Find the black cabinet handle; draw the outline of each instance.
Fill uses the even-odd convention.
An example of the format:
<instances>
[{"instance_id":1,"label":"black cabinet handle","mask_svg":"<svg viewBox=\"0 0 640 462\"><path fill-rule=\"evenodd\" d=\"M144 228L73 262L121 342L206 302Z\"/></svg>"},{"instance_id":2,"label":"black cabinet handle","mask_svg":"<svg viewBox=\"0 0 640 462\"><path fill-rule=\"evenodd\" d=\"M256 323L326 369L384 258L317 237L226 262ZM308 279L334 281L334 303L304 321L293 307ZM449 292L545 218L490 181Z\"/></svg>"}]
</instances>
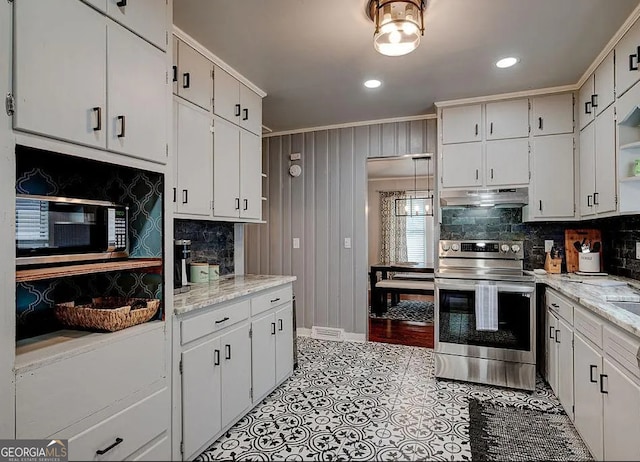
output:
<instances>
[{"instance_id":1,"label":"black cabinet handle","mask_svg":"<svg viewBox=\"0 0 640 462\"><path fill-rule=\"evenodd\" d=\"M558 335L560 332L559 330L555 330L555 341L556 343L560 343L562 342L558 339Z\"/></svg>"},{"instance_id":2,"label":"black cabinet handle","mask_svg":"<svg viewBox=\"0 0 640 462\"><path fill-rule=\"evenodd\" d=\"M240 116L241 112L241 108L240 104L236 104L235 107L235 116Z\"/></svg>"},{"instance_id":3,"label":"black cabinet handle","mask_svg":"<svg viewBox=\"0 0 640 462\"><path fill-rule=\"evenodd\" d=\"M272 299L271 298L270 303L272 303L276 302L280 300L280 298L274 298L276 299Z\"/></svg>"},{"instance_id":4,"label":"black cabinet handle","mask_svg":"<svg viewBox=\"0 0 640 462\"><path fill-rule=\"evenodd\" d=\"M597 94L595 94L591 96L591 106L592 108L596 108L598 107L597 100Z\"/></svg>"},{"instance_id":5,"label":"black cabinet handle","mask_svg":"<svg viewBox=\"0 0 640 462\"><path fill-rule=\"evenodd\" d=\"M490 134L493 134L493 122L491 122L490 125Z\"/></svg>"},{"instance_id":6,"label":"black cabinet handle","mask_svg":"<svg viewBox=\"0 0 640 462\"><path fill-rule=\"evenodd\" d=\"M100 131L102 128L102 112L101 107L95 107L92 109L96 114L96 126L93 127L93 131Z\"/></svg>"},{"instance_id":7,"label":"black cabinet handle","mask_svg":"<svg viewBox=\"0 0 640 462\"><path fill-rule=\"evenodd\" d=\"M476 122L475 127L475 136L479 135L478 134L479 126Z\"/></svg>"},{"instance_id":8,"label":"black cabinet handle","mask_svg":"<svg viewBox=\"0 0 640 462\"><path fill-rule=\"evenodd\" d=\"M597 370L597 365L590 365L590 382L592 383L596 383L598 382L597 379L594 379L593 374L594 370L598 371Z\"/></svg>"},{"instance_id":9,"label":"black cabinet handle","mask_svg":"<svg viewBox=\"0 0 640 462\"><path fill-rule=\"evenodd\" d=\"M548 328L550 329L549 338L553 339L554 335L553 337L553 332L554 328L555 327L551 326Z\"/></svg>"},{"instance_id":10,"label":"black cabinet handle","mask_svg":"<svg viewBox=\"0 0 640 462\"><path fill-rule=\"evenodd\" d=\"M630 54L629 57L629 71L634 71L638 70L638 64L637 66L638 61L637 59L639 55L638 52L639 51L640 51L640 47L638 47L639 49L638 49L636 54ZM634 66L634 57L636 59L636 63Z\"/></svg>"},{"instance_id":11,"label":"black cabinet handle","mask_svg":"<svg viewBox=\"0 0 640 462\"><path fill-rule=\"evenodd\" d=\"M238 210L240 209L240 198L236 198L235 200L236 202L235 209Z\"/></svg>"},{"instance_id":12,"label":"black cabinet handle","mask_svg":"<svg viewBox=\"0 0 640 462\"><path fill-rule=\"evenodd\" d=\"M173 202L175 203L177 200L177 188L174 187L173 190Z\"/></svg>"},{"instance_id":13,"label":"black cabinet handle","mask_svg":"<svg viewBox=\"0 0 640 462\"><path fill-rule=\"evenodd\" d=\"M182 203L184 204L188 203L188 191L187 189L183 189L183 199Z\"/></svg>"},{"instance_id":14,"label":"black cabinet handle","mask_svg":"<svg viewBox=\"0 0 640 462\"><path fill-rule=\"evenodd\" d=\"M123 138L125 137L126 123L126 119L124 115L119 115L121 116L117 116L117 120L120 121L121 127L120 133L116 136L119 138Z\"/></svg>"},{"instance_id":15,"label":"black cabinet handle","mask_svg":"<svg viewBox=\"0 0 640 462\"><path fill-rule=\"evenodd\" d=\"M604 387L603 378L608 378L608 375L604 374L600 374L600 392L603 394L608 394L608 390L604 390Z\"/></svg>"},{"instance_id":16,"label":"black cabinet handle","mask_svg":"<svg viewBox=\"0 0 640 462\"><path fill-rule=\"evenodd\" d=\"M216 324L222 323L230 319L229 317L224 317L223 319L215 321L215 325Z\"/></svg>"},{"instance_id":17,"label":"black cabinet handle","mask_svg":"<svg viewBox=\"0 0 640 462\"><path fill-rule=\"evenodd\" d=\"M102 455L106 453L123 442L123 439L118 437L113 444L104 449L100 450L97 450L96 453L98 455Z\"/></svg>"},{"instance_id":18,"label":"black cabinet handle","mask_svg":"<svg viewBox=\"0 0 640 462\"><path fill-rule=\"evenodd\" d=\"M274 335L276 334L276 323L271 323L271 334Z\"/></svg>"},{"instance_id":19,"label":"black cabinet handle","mask_svg":"<svg viewBox=\"0 0 640 462\"><path fill-rule=\"evenodd\" d=\"M478 180L479 178L479 171L477 168L475 171L475 179Z\"/></svg>"},{"instance_id":20,"label":"black cabinet handle","mask_svg":"<svg viewBox=\"0 0 640 462\"><path fill-rule=\"evenodd\" d=\"M559 308L559 305L555 303L552 303L551 305L556 308Z\"/></svg>"},{"instance_id":21,"label":"black cabinet handle","mask_svg":"<svg viewBox=\"0 0 640 462\"><path fill-rule=\"evenodd\" d=\"M177 73L177 66L175 65L172 66L173 72L173 76L172 80L173 82L177 82L178 78Z\"/></svg>"},{"instance_id":22,"label":"black cabinet handle","mask_svg":"<svg viewBox=\"0 0 640 462\"><path fill-rule=\"evenodd\" d=\"M544 118L540 117L538 119L538 126L541 131L543 128L543 119Z\"/></svg>"},{"instance_id":23,"label":"black cabinet handle","mask_svg":"<svg viewBox=\"0 0 640 462\"><path fill-rule=\"evenodd\" d=\"M284 320L280 319L277 321L279 322L279 326L278 330L281 331L283 331L283 321Z\"/></svg>"},{"instance_id":24,"label":"black cabinet handle","mask_svg":"<svg viewBox=\"0 0 640 462\"><path fill-rule=\"evenodd\" d=\"M119 7L125 7L127 4L127 0L120 0L115 4Z\"/></svg>"},{"instance_id":25,"label":"black cabinet handle","mask_svg":"<svg viewBox=\"0 0 640 462\"><path fill-rule=\"evenodd\" d=\"M216 349L214 351L214 366L219 366L220 364L220 350Z\"/></svg>"},{"instance_id":26,"label":"black cabinet handle","mask_svg":"<svg viewBox=\"0 0 640 462\"><path fill-rule=\"evenodd\" d=\"M490 170L490 178L493 179L494 177L494 170L492 167Z\"/></svg>"},{"instance_id":27,"label":"black cabinet handle","mask_svg":"<svg viewBox=\"0 0 640 462\"><path fill-rule=\"evenodd\" d=\"M244 206L243 210L246 210L244 211L248 210L248 199L244 199L243 202L244 202Z\"/></svg>"},{"instance_id":28,"label":"black cabinet handle","mask_svg":"<svg viewBox=\"0 0 640 462\"><path fill-rule=\"evenodd\" d=\"M598 192L594 192L593 197L593 204L595 205L599 205L598 200L597 201L599 193Z\"/></svg>"},{"instance_id":29,"label":"black cabinet handle","mask_svg":"<svg viewBox=\"0 0 640 462\"><path fill-rule=\"evenodd\" d=\"M226 344L225 347L225 359L229 360L230 358L231 360L231 346L230 344Z\"/></svg>"},{"instance_id":30,"label":"black cabinet handle","mask_svg":"<svg viewBox=\"0 0 640 462\"><path fill-rule=\"evenodd\" d=\"M585 114L591 114L591 101L587 101L589 102L585 102Z\"/></svg>"},{"instance_id":31,"label":"black cabinet handle","mask_svg":"<svg viewBox=\"0 0 640 462\"><path fill-rule=\"evenodd\" d=\"M190 73L188 72L183 74L183 88L190 88Z\"/></svg>"},{"instance_id":32,"label":"black cabinet handle","mask_svg":"<svg viewBox=\"0 0 640 462\"><path fill-rule=\"evenodd\" d=\"M539 211L542 211L542 200L539 200Z\"/></svg>"},{"instance_id":33,"label":"black cabinet handle","mask_svg":"<svg viewBox=\"0 0 640 462\"><path fill-rule=\"evenodd\" d=\"M243 116L242 120L244 121L248 120L248 111L250 111L246 108L244 109L243 110Z\"/></svg>"},{"instance_id":34,"label":"black cabinet handle","mask_svg":"<svg viewBox=\"0 0 640 462\"><path fill-rule=\"evenodd\" d=\"M587 205L588 207L592 207L594 205L591 203L592 199L592 195L588 195L587 198Z\"/></svg>"}]
</instances>

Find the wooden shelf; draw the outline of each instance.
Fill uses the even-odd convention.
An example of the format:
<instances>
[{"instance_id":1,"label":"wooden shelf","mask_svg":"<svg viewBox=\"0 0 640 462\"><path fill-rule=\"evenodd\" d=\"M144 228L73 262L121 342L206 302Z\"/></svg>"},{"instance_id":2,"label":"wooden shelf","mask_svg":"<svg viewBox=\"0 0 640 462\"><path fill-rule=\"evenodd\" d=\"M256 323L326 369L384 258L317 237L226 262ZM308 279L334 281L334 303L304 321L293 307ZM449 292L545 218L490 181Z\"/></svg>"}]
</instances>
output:
<instances>
[{"instance_id":1,"label":"wooden shelf","mask_svg":"<svg viewBox=\"0 0 640 462\"><path fill-rule=\"evenodd\" d=\"M621 146L620 147L621 150L632 149L636 148L640 148L640 141L636 141L636 142L629 143Z\"/></svg>"},{"instance_id":2,"label":"wooden shelf","mask_svg":"<svg viewBox=\"0 0 640 462\"><path fill-rule=\"evenodd\" d=\"M151 259L132 259L119 261L79 264L32 269L24 269L16 270L16 282L24 282L74 276L87 274L129 270L139 270L155 268L159 270L162 266L162 259L156 258Z\"/></svg>"},{"instance_id":3,"label":"wooden shelf","mask_svg":"<svg viewBox=\"0 0 640 462\"><path fill-rule=\"evenodd\" d=\"M627 183L640 182L640 176L629 176L631 177L620 178L619 181L621 183Z\"/></svg>"}]
</instances>

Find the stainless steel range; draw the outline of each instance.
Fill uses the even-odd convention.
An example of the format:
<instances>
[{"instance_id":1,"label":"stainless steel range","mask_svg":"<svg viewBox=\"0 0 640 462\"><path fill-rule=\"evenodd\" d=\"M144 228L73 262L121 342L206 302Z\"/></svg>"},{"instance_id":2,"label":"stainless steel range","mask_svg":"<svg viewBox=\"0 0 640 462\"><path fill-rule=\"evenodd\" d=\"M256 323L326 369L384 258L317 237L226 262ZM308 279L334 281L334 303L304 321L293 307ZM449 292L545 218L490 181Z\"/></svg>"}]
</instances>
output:
<instances>
[{"instance_id":1,"label":"stainless steel range","mask_svg":"<svg viewBox=\"0 0 640 462\"><path fill-rule=\"evenodd\" d=\"M523 271L524 250L522 241L458 241L442 240L439 244L439 262L435 277L435 339L436 377L447 378L531 390L535 389L535 334L536 328L535 305L536 301L534 275Z\"/></svg>"}]
</instances>

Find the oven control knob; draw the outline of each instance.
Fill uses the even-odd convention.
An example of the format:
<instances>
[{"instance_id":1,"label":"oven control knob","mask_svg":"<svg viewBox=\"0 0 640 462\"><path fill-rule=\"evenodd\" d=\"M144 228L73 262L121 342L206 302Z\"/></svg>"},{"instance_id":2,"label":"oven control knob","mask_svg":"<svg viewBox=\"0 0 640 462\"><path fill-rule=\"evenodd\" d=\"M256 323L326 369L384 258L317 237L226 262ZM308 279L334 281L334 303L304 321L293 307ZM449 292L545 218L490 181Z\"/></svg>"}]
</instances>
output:
<instances>
[{"instance_id":1,"label":"oven control knob","mask_svg":"<svg viewBox=\"0 0 640 462\"><path fill-rule=\"evenodd\" d=\"M455 243L454 242L451 246L451 250L456 251L458 251L460 248L459 244Z\"/></svg>"},{"instance_id":2,"label":"oven control knob","mask_svg":"<svg viewBox=\"0 0 640 462\"><path fill-rule=\"evenodd\" d=\"M511 250L515 253L518 253L520 250L521 249L519 245L515 244L511 246Z\"/></svg>"},{"instance_id":3,"label":"oven control knob","mask_svg":"<svg viewBox=\"0 0 640 462\"><path fill-rule=\"evenodd\" d=\"M502 244L501 247L501 251L504 253L508 252L510 248L509 245L505 244Z\"/></svg>"},{"instance_id":4,"label":"oven control knob","mask_svg":"<svg viewBox=\"0 0 640 462\"><path fill-rule=\"evenodd\" d=\"M442 250L444 251L448 251L450 248L450 247L449 243L445 242L444 241L441 245Z\"/></svg>"}]
</instances>

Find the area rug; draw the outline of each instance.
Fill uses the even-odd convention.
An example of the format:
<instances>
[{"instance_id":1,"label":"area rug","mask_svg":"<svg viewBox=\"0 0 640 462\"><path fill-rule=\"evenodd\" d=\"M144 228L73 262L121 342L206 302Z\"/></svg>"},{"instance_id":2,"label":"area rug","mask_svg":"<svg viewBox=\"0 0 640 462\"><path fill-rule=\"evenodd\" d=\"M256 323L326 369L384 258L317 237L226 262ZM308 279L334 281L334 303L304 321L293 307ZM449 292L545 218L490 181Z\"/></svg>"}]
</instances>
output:
<instances>
[{"instance_id":1,"label":"area rug","mask_svg":"<svg viewBox=\"0 0 640 462\"><path fill-rule=\"evenodd\" d=\"M536 460L552 461L559 460L587 461L594 460L573 426L568 416L561 411L546 412L531 408L508 406L476 400L472 398L469 402L469 431L472 460L480 460L495 461L499 460L528 461Z\"/></svg>"},{"instance_id":2,"label":"area rug","mask_svg":"<svg viewBox=\"0 0 640 462\"><path fill-rule=\"evenodd\" d=\"M404 300L396 305L389 307L386 312L378 316L370 311L370 317L377 319L385 319L400 320L416 322L433 323L434 317L434 305L432 301Z\"/></svg>"}]
</instances>

